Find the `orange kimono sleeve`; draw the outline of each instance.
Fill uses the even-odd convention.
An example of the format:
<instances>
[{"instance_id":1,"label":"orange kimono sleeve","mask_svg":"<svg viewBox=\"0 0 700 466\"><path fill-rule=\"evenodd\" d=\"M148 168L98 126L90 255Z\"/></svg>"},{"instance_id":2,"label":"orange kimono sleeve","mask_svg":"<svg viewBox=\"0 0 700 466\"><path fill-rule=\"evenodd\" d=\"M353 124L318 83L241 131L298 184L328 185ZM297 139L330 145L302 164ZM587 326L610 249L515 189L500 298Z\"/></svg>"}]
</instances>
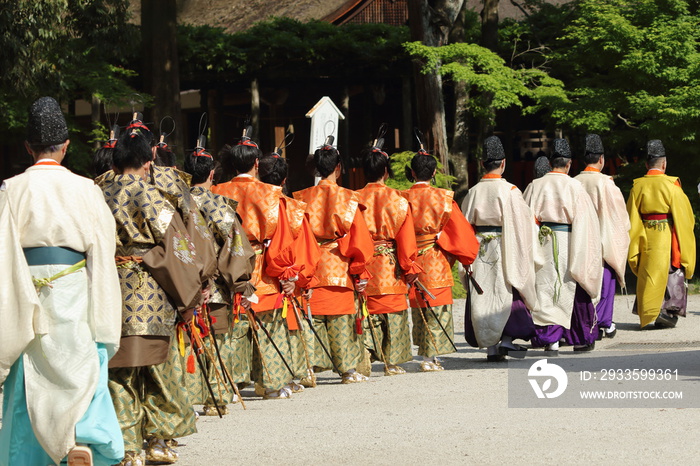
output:
<instances>
[{"instance_id":1,"label":"orange kimono sleeve","mask_svg":"<svg viewBox=\"0 0 700 466\"><path fill-rule=\"evenodd\" d=\"M374 244L370 233L359 207L355 213L350 229L346 235L338 240L338 246L340 253L346 257L350 258L349 271L350 275L357 275L362 279L367 279L371 278L371 274L366 270L366 263L373 257L374 251Z\"/></svg>"},{"instance_id":2,"label":"orange kimono sleeve","mask_svg":"<svg viewBox=\"0 0 700 466\"><path fill-rule=\"evenodd\" d=\"M447 223L440 234L437 240L437 245L446 252L457 258L462 264L467 265L471 264L475 259L479 250L479 243L475 235L472 225L468 222L455 202L453 200L453 206L450 217Z\"/></svg>"},{"instance_id":3,"label":"orange kimono sleeve","mask_svg":"<svg viewBox=\"0 0 700 466\"><path fill-rule=\"evenodd\" d=\"M418 254L413 218L409 207L409 211L403 224L397 233L395 239L397 247L397 255L399 264L404 274L418 274L424 270L416 261Z\"/></svg>"},{"instance_id":4,"label":"orange kimono sleeve","mask_svg":"<svg viewBox=\"0 0 700 466\"><path fill-rule=\"evenodd\" d=\"M310 225L305 214L299 235L294 239L293 249L296 255L295 262L300 266L298 286L302 288L312 288L319 282L315 275L316 267L320 259L321 252Z\"/></svg>"},{"instance_id":5,"label":"orange kimono sleeve","mask_svg":"<svg viewBox=\"0 0 700 466\"><path fill-rule=\"evenodd\" d=\"M265 273L271 277L281 280L286 280L298 276L300 270L300 266L296 264L294 248L294 239L287 216L285 202L279 202L279 218L277 227L265 252L266 256Z\"/></svg>"}]
</instances>

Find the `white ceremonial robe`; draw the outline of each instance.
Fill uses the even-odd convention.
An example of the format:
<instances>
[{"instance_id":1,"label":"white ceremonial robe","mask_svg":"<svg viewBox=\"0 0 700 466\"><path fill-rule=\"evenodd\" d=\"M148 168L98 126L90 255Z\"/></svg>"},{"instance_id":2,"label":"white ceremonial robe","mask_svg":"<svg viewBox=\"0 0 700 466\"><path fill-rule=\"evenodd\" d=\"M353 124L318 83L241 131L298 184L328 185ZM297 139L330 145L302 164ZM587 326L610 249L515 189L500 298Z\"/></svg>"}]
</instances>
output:
<instances>
[{"instance_id":1,"label":"white ceremonial robe","mask_svg":"<svg viewBox=\"0 0 700 466\"><path fill-rule=\"evenodd\" d=\"M46 452L58 463L75 445L75 426L90 404L99 380L99 360L95 343L104 343L110 358L118 350L121 333L121 293L114 259L115 249L115 224L101 191L91 180L74 174L62 166L40 165L28 168L25 173L6 180L0 189L0 319L0 383L4 382L12 365L22 355L24 364L27 407L35 435ZM67 247L86 254L86 268L54 281L55 294L43 288L39 297L32 281L32 273L54 274L69 267L64 265L28 266L22 248L48 246ZM76 290L82 290L81 296L76 296Z\"/></svg>"},{"instance_id":2,"label":"white ceremonial robe","mask_svg":"<svg viewBox=\"0 0 700 466\"><path fill-rule=\"evenodd\" d=\"M538 242L538 254L544 258L543 266L536 273L536 286L538 302L538 308L531 311L534 323L541 326L554 325L570 328L577 282L587 292L595 305L599 299L602 281L602 256L599 224L597 214L590 198L580 182L563 173L551 172L534 181L525 190L524 199L530 206L537 221L567 224L571 224L571 232L554 231L558 244L558 267L561 281L560 285L554 261L552 238L546 237L543 242ZM555 300L555 290L560 288L560 295Z\"/></svg>"},{"instance_id":3,"label":"white ceremonial robe","mask_svg":"<svg viewBox=\"0 0 700 466\"><path fill-rule=\"evenodd\" d=\"M623 289L625 285L625 272L627 261L627 255L630 242L629 232L630 228L630 223L626 208L626 202L620 190L615 184L611 177L603 174L598 171L583 171L573 179L580 181L591 198L593 204L596 209L600 225L603 260L616 272L618 282Z\"/></svg>"},{"instance_id":4,"label":"white ceremonial robe","mask_svg":"<svg viewBox=\"0 0 700 466\"><path fill-rule=\"evenodd\" d=\"M528 308L532 310L537 307L537 296L535 286L535 275L534 252L537 230L533 215L529 207L525 202L519 189L502 178L485 178L470 189L462 204L462 211L469 222L474 226L502 226L502 233L476 233L480 244L480 252L471 267L475 278L484 291L482 295L473 293L471 297L471 317L476 339L480 347L486 347L494 345L500 341L504 328L510 316L513 299L513 287L517 290ZM465 273L462 267L459 272Z\"/></svg>"}]
</instances>

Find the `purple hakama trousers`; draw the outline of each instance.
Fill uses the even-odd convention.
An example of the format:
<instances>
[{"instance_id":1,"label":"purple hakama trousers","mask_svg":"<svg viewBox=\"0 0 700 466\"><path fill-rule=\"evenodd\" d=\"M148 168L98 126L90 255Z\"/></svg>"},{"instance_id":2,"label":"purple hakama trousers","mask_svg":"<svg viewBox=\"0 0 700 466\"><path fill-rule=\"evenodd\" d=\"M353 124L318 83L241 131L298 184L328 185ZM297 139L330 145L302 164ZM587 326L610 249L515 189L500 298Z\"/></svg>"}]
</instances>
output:
<instances>
[{"instance_id":1,"label":"purple hakama trousers","mask_svg":"<svg viewBox=\"0 0 700 466\"><path fill-rule=\"evenodd\" d=\"M502 336L509 336L515 339L529 340L535 336L535 326L530 312L516 289L513 289L513 301L511 307L511 312L502 332ZM465 339L472 347L479 347L478 343L476 339L471 317L471 307L468 302L465 311Z\"/></svg>"},{"instance_id":2,"label":"purple hakama trousers","mask_svg":"<svg viewBox=\"0 0 700 466\"><path fill-rule=\"evenodd\" d=\"M608 328L612 325L613 319L613 310L616 287L617 282L615 271L606 263L604 263L601 293L601 298L596 308L598 328Z\"/></svg>"},{"instance_id":3,"label":"purple hakama trousers","mask_svg":"<svg viewBox=\"0 0 700 466\"><path fill-rule=\"evenodd\" d=\"M536 326L536 335L532 339L532 347L542 347L552 343L558 342L563 337L569 344L579 346L594 343L598 334L598 329L596 323L596 312L589 295L577 284L575 295L570 330L558 325Z\"/></svg>"}]
</instances>

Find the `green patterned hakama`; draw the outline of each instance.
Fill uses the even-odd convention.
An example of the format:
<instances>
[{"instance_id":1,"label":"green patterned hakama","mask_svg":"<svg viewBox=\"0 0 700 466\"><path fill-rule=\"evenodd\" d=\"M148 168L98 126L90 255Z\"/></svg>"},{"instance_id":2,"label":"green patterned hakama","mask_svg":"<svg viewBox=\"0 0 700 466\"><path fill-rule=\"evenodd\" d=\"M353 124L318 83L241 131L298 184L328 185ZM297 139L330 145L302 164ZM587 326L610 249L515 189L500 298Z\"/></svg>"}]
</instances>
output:
<instances>
[{"instance_id":1,"label":"green patterned hakama","mask_svg":"<svg viewBox=\"0 0 700 466\"><path fill-rule=\"evenodd\" d=\"M368 318L364 319L364 329L363 333L365 346L370 352L372 359L378 361L382 361L382 352L386 359L385 364L395 365L407 362L413 359L408 319L408 310L382 314L370 314ZM373 326L370 330L370 324ZM381 345L380 349L377 345Z\"/></svg>"},{"instance_id":2,"label":"green patterned hakama","mask_svg":"<svg viewBox=\"0 0 700 466\"><path fill-rule=\"evenodd\" d=\"M326 347L330 352L334 363L342 373L356 368L361 361L364 350L361 337L356 334L354 325L355 317L352 313L344 315L313 315L314 327ZM317 372L333 369L333 365L318 342L315 342L313 354L311 361Z\"/></svg>"},{"instance_id":3,"label":"green patterned hakama","mask_svg":"<svg viewBox=\"0 0 700 466\"><path fill-rule=\"evenodd\" d=\"M124 439L125 451L141 451L144 438L155 437L161 439L179 438L196 433L195 416L188 395L182 363L174 338L172 338L168 358L164 363L150 366L115 368L109 370L109 387Z\"/></svg>"},{"instance_id":4,"label":"green patterned hakama","mask_svg":"<svg viewBox=\"0 0 700 466\"><path fill-rule=\"evenodd\" d=\"M252 368L252 377L256 383L269 390L279 390L292 381L292 376L262 328L257 330L257 340L260 346L253 349ZM255 313L271 335L274 342L282 353L285 359L290 366L291 356L288 331L284 321L281 317L281 309L272 311Z\"/></svg>"},{"instance_id":5,"label":"green patterned hakama","mask_svg":"<svg viewBox=\"0 0 700 466\"><path fill-rule=\"evenodd\" d=\"M289 330L289 339L291 360L289 361L295 375L295 379L301 379L307 376L308 367L307 362L307 351L308 353L308 360L313 368L313 363L315 339L308 323L304 320L299 324L300 328L297 330Z\"/></svg>"},{"instance_id":6,"label":"green patterned hakama","mask_svg":"<svg viewBox=\"0 0 700 466\"><path fill-rule=\"evenodd\" d=\"M452 345L433 315L427 308L411 308L413 327L412 333L414 345L418 346L418 355L429 357L453 353L454 349ZM454 328L452 310L452 304L438 306L431 307L449 334L449 338L454 342ZM428 326L428 330L426 330L423 319L419 313L423 313ZM433 338L437 346L437 351L433 342ZM428 332L433 335L432 340Z\"/></svg>"},{"instance_id":7,"label":"green patterned hakama","mask_svg":"<svg viewBox=\"0 0 700 466\"><path fill-rule=\"evenodd\" d=\"M244 316L227 332L215 336L222 359L234 383L249 383L251 379L251 356L252 347L247 318ZM208 350L216 359L215 363L205 360L211 386L220 406L232 403L234 394L232 387L228 382L222 385L212 368L216 369L223 378L223 373L210 337L205 337L204 342ZM194 374L186 373L187 389L191 404L214 405L205 382L200 368L196 367ZM183 365L190 353L188 344L185 358L183 358Z\"/></svg>"}]
</instances>

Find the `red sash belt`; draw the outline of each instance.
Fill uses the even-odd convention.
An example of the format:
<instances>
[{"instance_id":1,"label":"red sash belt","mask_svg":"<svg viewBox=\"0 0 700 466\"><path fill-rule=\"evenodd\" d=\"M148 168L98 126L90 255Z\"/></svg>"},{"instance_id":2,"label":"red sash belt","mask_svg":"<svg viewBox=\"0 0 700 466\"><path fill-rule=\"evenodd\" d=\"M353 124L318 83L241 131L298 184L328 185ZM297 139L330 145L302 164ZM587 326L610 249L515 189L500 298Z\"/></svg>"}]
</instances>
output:
<instances>
[{"instance_id":1,"label":"red sash belt","mask_svg":"<svg viewBox=\"0 0 700 466\"><path fill-rule=\"evenodd\" d=\"M669 219L670 215L665 213L663 214L642 214L641 217L644 220L665 220Z\"/></svg>"}]
</instances>

